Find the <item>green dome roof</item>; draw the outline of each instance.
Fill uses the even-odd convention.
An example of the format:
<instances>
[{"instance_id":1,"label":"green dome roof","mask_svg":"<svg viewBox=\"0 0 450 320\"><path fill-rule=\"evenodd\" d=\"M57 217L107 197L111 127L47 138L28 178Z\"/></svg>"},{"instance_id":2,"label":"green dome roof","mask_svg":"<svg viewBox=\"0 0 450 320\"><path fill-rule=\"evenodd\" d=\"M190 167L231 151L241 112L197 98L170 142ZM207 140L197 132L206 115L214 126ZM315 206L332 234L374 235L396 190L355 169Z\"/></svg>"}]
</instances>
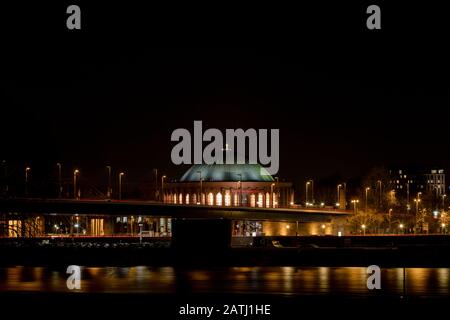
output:
<instances>
[{"instance_id":1,"label":"green dome roof","mask_svg":"<svg viewBox=\"0 0 450 320\"><path fill-rule=\"evenodd\" d=\"M200 176L199 172L201 172L202 181L243 181L266 182L274 181L273 177L268 172L265 168L258 164L216 164L210 165L203 164L199 165L193 165L180 179L181 182L191 182L200 180Z\"/></svg>"}]
</instances>

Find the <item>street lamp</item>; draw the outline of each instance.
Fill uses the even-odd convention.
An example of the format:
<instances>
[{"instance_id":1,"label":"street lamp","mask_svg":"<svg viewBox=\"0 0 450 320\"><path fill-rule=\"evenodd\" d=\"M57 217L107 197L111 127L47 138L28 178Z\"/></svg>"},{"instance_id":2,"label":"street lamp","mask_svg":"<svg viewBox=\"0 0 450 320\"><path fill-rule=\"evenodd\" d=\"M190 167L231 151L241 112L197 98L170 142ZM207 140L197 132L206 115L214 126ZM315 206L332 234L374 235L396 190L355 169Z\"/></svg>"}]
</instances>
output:
<instances>
[{"instance_id":1,"label":"street lamp","mask_svg":"<svg viewBox=\"0 0 450 320\"><path fill-rule=\"evenodd\" d=\"M382 204L382 182L381 180L377 180L377 188L379 188L379 195L378 204L378 208L380 211Z\"/></svg>"},{"instance_id":2,"label":"street lamp","mask_svg":"<svg viewBox=\"0 0 450 320\"><path fill-rule=\"evenodd\" d=\"M124 172L120 172L119 175L119 200L123 199L122 198L122 181L124 174Z\"/></svg>"},{"instance_id":3,"label":"street lamp","mask_svg":"<svg viewBox=\"0 0 450 320\"><path fill-rule=\"evenodd\" d=\"M310 184L310 181L307 181L305 187L305 202L307 207L309 203L308 202L308 188Z\"/></svg>"},{"instance_id":4,"label":"street lamp","mask_svg":"<svg viewBox=\"0 0 450 320\"><path fill-rule=\"evenodd\" d=\"M202 171L200 170L196 172L199 174L200 191L200 203L202 203Z\"/></svg>"},{"instance_id":5,"label":"street lamp","mask_svg":"<svg viewBox=\"0 0 450 320\"><path fill-rule=\"evenodd\" d=\"M273 209L274 205L274 202L273 189L275 185L275 183L272 183L271 186L271 195L270 193L271 201L271 206Z\"/></svg>"},{"instance_id":6,"label":"street lamp","mask_svg":"<svg viewBox=\"0 0 450 320\"><path fill-rule=\"evenodd\" d=\"M242 196L243 185L242 184L242 173L238 173L237 175L239 176L239 180L238 182L240 186L240 187L239 193L240 191L239 199L239 203L238 201L239 206L242 206L243 201Z\"/></svg>"},{"instance_id":7,"label":"street lamp","mask_svg":"<svg viewBox=\"0 0 450 320\"><path fill-rule=\"evenodd\" d=\"M107 194L107 198L110 199L111 199L112 195L112 180L111 176L112 172L112 169L110 165L109 164L106 168L108 172L108 179Z\"/></svg>"},{"instance_id":8,"label":"street lamp","mask_svg":"<svg viewBox=\"0 0 450 320\"><path fill-rule=\"evenodd\" d=\"M77 178L79 174L79 170L77 169L75 169L73 173L73 177L74 191L74 198L77 199L78 199L77 184Z\"/></svg>"},{"instance_id":9,"label":"street lamp","mask_svg":"<svg viewBox=\"0 0 450 320\"><path fill-rule=\"evenodd\" d=\"M31 169L30 167L26 167L25 170L25 196L28 196L28 184L29 172Z\"/></svg>"},{"instance_id":10,"label":"street lamp","mask_svg":"<svg viewBox=\"0 0 450 320\"><path fill-rule=\"evenodd\" d=\"M404 226L401 222L399 225L399 227L401 231L402 234L403 232L403 230Z\"/></svg>"},{"instance_id":11,"label":"street lamp","mask_svg":"<svg viewBox=\"0 0 450 320\"><path fill-rule=\"evenodd\" d=\"M59 188L58 197L61 198L62 196L62 177L61 179L62 171L62 164L60 163L55 164L57 165L58 169L58 184Z\"/></svg>"},{"instance_id":12,"label":"street lamp","mask_svg":"<svg viewBox=\"0 0 450 320\"><path fill-rule=\"evenodd\" d=\"M342 184L338 184L337 187L337 199L336 204L339 204L340 206L340 190L342 186Z\"/></svg>"},{"instance_id":13,"label":"street lamp","mask_svg":"<svg viewBox=\"0 0 450 320\"><path fill-rule=\"evenodd\" d=\"M351 204L352 202L354 206L354 212L356 215L357 211L357 205L359 202L359 200L355 199L356 200L351 200Z\"/></svg>"},{"instance_id":14,"label":"street lamp","mask_svg":"<svg viewBox=\"0 0 450 320\"><path fill-rule=\"evenodd\" d=\"M370 189L370 187L366 187L365 190L365 212L367 213L368 197L368 192Z\"/></svg>"},{"instance_id":15,"label":"street lamp","mask_svg":"<svg viewBox=\"0 0 450 320\"><path fill-rule=\"evenodd\" d=\"M164 180L166 179L166 175L163 175L161 178L161 192L163 203L164 201Z\"/></svg>"},{"instance_id":16,"label":"street lamp","mask_svg":"<svg viewBox=\"0 0 450 320\"><path fill-rule=\"evenodd\" d=\"M445 211L445 199L447 195L445 194L443 194L442 197L442 210Z\"/></svg>"},{"instance_id":17,"label":"street lamp","mask_svg":"<svg viewBox=\"0 0 450 320\"><path fill-rule=\"evenodd\" d=\"M361 227L363 231L363 235L365 236L366 229L366 225L364 224L362 224Z\"/></svg>"},{"instance_id":18,"label":"street lamp","mask_svg":"<svg viewBox=\"0 0 450 320\"><path fill-rule=\"evenodd\" d=\"M421 199L417 198L419 199L414 199L414 201L416 204L416 215L418 215L419 209L419 204L421 201Z\"/></svg>"}]
</instances>

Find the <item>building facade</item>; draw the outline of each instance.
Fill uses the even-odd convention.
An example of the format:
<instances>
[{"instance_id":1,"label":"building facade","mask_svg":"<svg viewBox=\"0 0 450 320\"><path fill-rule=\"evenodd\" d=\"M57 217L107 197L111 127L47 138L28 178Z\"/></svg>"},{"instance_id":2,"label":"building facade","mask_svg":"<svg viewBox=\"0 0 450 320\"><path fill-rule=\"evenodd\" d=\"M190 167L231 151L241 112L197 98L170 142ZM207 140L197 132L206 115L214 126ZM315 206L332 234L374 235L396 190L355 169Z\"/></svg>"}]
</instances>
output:
<instances>
[{"instance_id":1,"label":"building facade","mask_svg":"<svg viewBox=\"0 0 450 320\"><path fill-rule=\"evenodd\" d=\"M239 165L217 164L215 165L194 165L183 175L179 181L164 183L162 187L163 199L165 203L219 206L241 206L266 208L287 207L294 204L294 192L292 183L275 179L260 165L241 164Z\"/></svg>"}]
</instances>

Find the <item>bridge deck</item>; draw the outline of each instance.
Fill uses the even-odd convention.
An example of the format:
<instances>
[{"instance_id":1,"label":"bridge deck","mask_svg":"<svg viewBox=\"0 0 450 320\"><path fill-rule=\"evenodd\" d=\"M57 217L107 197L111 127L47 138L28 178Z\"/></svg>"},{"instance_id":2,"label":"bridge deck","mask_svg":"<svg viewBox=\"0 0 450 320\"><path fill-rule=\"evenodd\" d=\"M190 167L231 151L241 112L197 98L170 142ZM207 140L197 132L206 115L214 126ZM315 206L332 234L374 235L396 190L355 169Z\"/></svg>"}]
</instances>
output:
<instances>
[{"instance_id":1,"label":"bridge deck","mask_svg":"<svg viewBox=\"0 0 450 320\"><path fill-rule=\"evenodd\" d=\"M222 206L188 205L167 204L159 202L143 201L124 201L90 200L48 199L2 199L0 202L0 213L6 213L13 212L29 214L47 214L51 213L66 214L111 215L136 215L163 216L175 218L215 218L213 219L222 218L236 220L262 220L285 221L326 221L333 217L349 215L349 211L329 209L280 208L231 207Z\"/></svg>"}]
</instances>

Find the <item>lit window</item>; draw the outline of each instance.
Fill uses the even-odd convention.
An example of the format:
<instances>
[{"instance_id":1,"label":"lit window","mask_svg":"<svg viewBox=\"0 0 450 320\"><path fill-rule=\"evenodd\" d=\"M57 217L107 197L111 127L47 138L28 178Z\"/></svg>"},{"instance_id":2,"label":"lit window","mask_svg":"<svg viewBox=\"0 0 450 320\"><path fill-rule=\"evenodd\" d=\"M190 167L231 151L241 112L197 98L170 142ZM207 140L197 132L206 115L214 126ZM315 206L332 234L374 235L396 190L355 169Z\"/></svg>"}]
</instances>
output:
<instances>
[{"instance_id":1,"label":"lit window","mask_svg":"<svg viewBox=\"0 0 450 320\"><path fill-rule=\"evenodd\" d=\"M220 192L216 194L216 205L221 206L222 206L222 195Z\"/></svg>"},{"instance_id":2,"label":"lit window","mask_svg":"<svg viewBox=\"0 0 450 320\"><path fill-rule=\"evenodd\" d=\"M239 194L235 193L234 196L234 206L238 206L239 204Z\"/></svg>"},{"instance_id":3,"label":"lit window","mask_svg":"<svg viewBox=\"0 0 450 320\"><path fill-rule=\"evenodd\" d=\"M251 207L255 207L256 205L256 196L253 194L251 194L250 197L250 205Z\"/></svg>"},{"instance_id":4,"label":"lit window","mask_svg":"<svg viewBox=\"0 0 450 320\"><path fill-rule=\"evenodd\" d=\"M210 206L214 205L214 195L212 193L208 193L207 200L207 205L211 205Z\"/></svg>"},{"instance_id":5,"label":"lit window","mask_svg":"<svg viewBox=\"0 0 450 320\"><path fill-rule=\"evenodd\" d=\"M197 203L197 194L194 193L192 196L192 203L195 204Z\"/></svg>"},{"instance_id":6,"label":"lit window","mask_svg":"<svg viewBox=\"0 0 450 320\"><path fill-rule=\"evenodd\" d=\"M181 192L179 195L179 204L182 204L183 202L183 196Z\"/></svg>"},{"instance_id":7,"label":"lit window","mask_svg":"<svg viewBox=\"0 0 450 320\"><path fill-rule=\"evenodd\" d=\"M270 201L271 203L270 194L268 193L266 193L266 207L270 207L271 205Z\"/></svg>"},{"instance_id":8,"label":"lit window","mask_svg":"<svg viewBox=\"0 0 450 320\"><path fill-rule=\"evenodd\" d=\"M190 194L186 194L185 203L188 204L191 202L188 200L190 200L189 195Z\"/></svg>"},{"instance_id":9,"label":"lit window","mask_svg":"<svg viewBox=\"0 0 450 320\"><path fill-rule=\"evenodd\" d=\"M258 193L258 201L257 203L258 207L263 207L263 193Z\"/></svg>"},{"instance_id":10,"label":"lit window","mask_svg":"<svg viewBox=\"0 0 450 320\"><path fill-rule=\"evenodd\" d=\"M227 190L226 192L225 190L225 195L224 199L225 203L225 206L230 206L231 204L231 195L229 190Z\"/></svg>"}]
</instances>

